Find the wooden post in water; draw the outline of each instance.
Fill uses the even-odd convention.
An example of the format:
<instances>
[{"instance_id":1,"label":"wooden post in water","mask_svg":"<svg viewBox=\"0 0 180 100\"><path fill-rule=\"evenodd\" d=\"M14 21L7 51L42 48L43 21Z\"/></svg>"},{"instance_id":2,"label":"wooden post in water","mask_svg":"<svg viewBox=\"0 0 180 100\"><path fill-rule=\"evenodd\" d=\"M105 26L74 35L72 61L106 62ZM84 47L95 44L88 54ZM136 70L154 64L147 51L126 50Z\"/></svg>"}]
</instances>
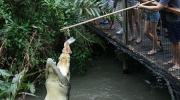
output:
<instances>
[{"instance_id":1,"label":"wooden post in water","mask_svg":"<svg viewBox=\"0 0 180 100\"><path fill-rule=\"evenodd\" d=\"M124 37L125 40L124 41L127 46L128 44L128 11L125 11L125 19L124 17L125 21L125 39ZM123 53L121 53L122 59L122 69L124 74L127 74L128 72L128 68L127 61L126 57L127 58L125 54ZM127 0L124 0L125 8L129 7L128 6L127 4Z\"/></svg>"},{"instance_id":2,"label":"wooden post in water","mask_svg":"<svg viewBox=\"0 0 180 100\"><path fill-rule=\"evenodd\" d=\"M128 66L127 61L128 63L128 58L126 54L119 49L116 49L115 52L116 56L117 54L118 61L119 59L122 63L122 70L124 74L127 74L128 72Z\"/></svg>"}]
</instances>

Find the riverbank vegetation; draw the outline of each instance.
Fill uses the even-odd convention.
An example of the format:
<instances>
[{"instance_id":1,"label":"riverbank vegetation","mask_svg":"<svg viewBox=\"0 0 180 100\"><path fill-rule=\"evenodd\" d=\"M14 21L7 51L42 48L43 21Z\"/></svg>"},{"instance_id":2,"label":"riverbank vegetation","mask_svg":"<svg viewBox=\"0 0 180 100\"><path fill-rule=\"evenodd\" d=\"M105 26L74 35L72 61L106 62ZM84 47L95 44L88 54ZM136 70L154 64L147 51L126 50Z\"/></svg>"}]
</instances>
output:
<instances>
[{"instance_id":1,"label":"riverbank vegetation","mask_svg":"<svg viewBox=\"0 0 180 100\"><path fill-rule=\"evenodd\" d=\"M98 16L102 13L100 9L106 4L103 0L41 0L0 0L0 98L8 100L13 100L18 97L18 98L22 98L26 95L34 95L35 91L35 85L40 82L40 83L44 82L41 80L44 78L45 64L47 58L49 57L53 58L57 60L62 48L64 41L70 36L76 37L76 43L72 45L72 50L73 52L71 56L72 58L71 64L73 65L71 71L79 73L85 73L87 64L91 58L93 51L91 48L95 43L103 47L103 42L97 37L86 30L84 26L80 26L76 28L71 29L70 32L65 31L61 33L60 29L64 27L69 25L74 24L92 17Z\"/></svg>"}]
</instances>

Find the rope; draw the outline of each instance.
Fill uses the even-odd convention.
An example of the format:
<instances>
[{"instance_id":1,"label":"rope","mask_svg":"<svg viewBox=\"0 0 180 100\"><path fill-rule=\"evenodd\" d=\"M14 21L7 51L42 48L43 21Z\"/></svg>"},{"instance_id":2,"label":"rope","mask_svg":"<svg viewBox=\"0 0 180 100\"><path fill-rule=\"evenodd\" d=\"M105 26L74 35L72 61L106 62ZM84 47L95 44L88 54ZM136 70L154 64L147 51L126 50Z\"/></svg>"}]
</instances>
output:
<instances>
[{"instance_id":1,"label":"rope","mask_svg":"<svg viewBox=\"0 0 180 100\"><path fill-rule=\"evenodd\" d=\"M136 4L135 6L133 6L119 10L115 11L111 13L106 14L101 16L90 19L86 21L81 22L70 26L65 27L59 30L61 31L72 28L78 26L88 23L95 20L100 19L104 17L106 17L114 14L128 10L138 7L137 6ZM156 0L152 0L150 1L146 1L148 2L140 3L144 5L155 1Z\"/></svg>"}]
</instances>

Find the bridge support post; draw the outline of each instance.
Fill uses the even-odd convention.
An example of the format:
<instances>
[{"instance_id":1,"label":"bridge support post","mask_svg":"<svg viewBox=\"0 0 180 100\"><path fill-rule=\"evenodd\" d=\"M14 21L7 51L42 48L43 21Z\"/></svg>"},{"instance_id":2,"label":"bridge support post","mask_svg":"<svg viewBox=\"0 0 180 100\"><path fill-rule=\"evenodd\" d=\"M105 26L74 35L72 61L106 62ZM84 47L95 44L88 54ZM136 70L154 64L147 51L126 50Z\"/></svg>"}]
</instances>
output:
<instances>
[{"instance_id":1,"label":"bridge support post","mask_svg":"<svg viewBox=\"0 0 180 100\"><path fill-rule=\"evenodd\" d=\"M117 59L121 61L122 63L122 72L125 74L129 73L128 72L128 59L127 55L118 49L116 50L115 51L116 56L117 54Z\"/></svg>"},{"instance_id":2,"label":"bridge support post","mask_svg":"<svg viewBox=\"0 0 180 100\"><path fill-rule=\"evenodd\" d=\"M124 74L127 74L128 73L128 69L127 60L125 59L123 59L122 64L122 69Z\"/></svg>"}]
</instances>

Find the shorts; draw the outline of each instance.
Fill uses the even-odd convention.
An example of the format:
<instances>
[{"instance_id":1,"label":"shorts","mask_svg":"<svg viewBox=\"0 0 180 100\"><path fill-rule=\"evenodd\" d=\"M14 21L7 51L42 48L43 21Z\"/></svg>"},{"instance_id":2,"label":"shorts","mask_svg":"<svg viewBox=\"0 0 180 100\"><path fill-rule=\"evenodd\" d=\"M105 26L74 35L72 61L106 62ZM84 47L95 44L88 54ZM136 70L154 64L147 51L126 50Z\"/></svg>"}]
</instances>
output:
<instances>
[{"instance_id":1,"label":"shorts","mask_svg":"<svg viewBox=\"0 0 180 100\"><path fill-rule=\"evenodd\" d=\"M157 11L146 11L144 15L145 20L150 22L157 23L159 22L160 17L160 13Z\"/></svg>"},{"instance_id":2,"label":"shorts","mask_svg":"<svg viewBox=\"0 0 180 100\"><path fill-rule=\"evenodd\" d=\"M168 22L167 27L169 33L168 36L169 40L173 43L179 43L180 41L180 21L176 22Z\"/></svg>"},{"instance_id":3,"label":"shorts","mask_svg":"<svg viewBox=\"0 0 180 100\"><path fill-rule=\"evenodd\" d=\"M131 7L137 4L139 2L136 0L127 0L127 6L130 7Z\"/></svg>"},{"instance_id":4,"label":"shorts","mask_svg":"<svg viewBox=\"0 0 180 100\"><path fill-rule=\"evenodd\" d=\"M111 9L114 7L114 1L112 0L108 0L108 8Z\"/></svg>"}]
</instances>

